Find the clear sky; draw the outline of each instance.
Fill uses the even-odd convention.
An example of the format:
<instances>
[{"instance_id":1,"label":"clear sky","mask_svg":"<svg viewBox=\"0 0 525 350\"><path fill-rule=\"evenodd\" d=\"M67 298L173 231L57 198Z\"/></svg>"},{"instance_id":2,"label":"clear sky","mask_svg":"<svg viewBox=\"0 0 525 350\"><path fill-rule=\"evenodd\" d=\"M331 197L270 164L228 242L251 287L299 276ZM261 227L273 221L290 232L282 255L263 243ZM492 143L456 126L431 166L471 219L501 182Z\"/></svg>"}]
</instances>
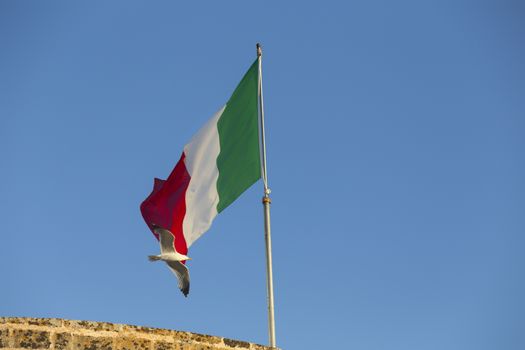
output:
<instances>
[{"instance_id":1,"label":"clear sky","mask_svg":"<svg viewBox=\"0 0 525 350\"><path fill-rule=\"evenodd\" d=\"M166 178L179 158L184 144L223 105L255 57L255 42L263 43L269 182L271 188L277 335L277 344L284 349L395 349L442 350L525 349L525 4L521 1L400 1L283 2L215 1L1 1L0 10L0 315L95 320L176 329L267 343L264 241L260 181L218 217L210 230L190 249L191 293L186 300L178 290L176 279L164 265L148 263L146 256L158 252L158 244L142 220L138 207L151 190L154 177Z\"/></svg>"}]
</instances>

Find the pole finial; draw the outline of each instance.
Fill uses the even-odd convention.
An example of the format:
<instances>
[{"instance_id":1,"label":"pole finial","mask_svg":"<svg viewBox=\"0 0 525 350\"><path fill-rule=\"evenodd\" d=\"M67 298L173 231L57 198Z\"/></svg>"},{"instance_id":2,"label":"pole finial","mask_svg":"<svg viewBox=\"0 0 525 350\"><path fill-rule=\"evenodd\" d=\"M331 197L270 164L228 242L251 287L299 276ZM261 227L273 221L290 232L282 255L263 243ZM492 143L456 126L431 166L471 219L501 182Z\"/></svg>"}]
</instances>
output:
<instances>
[{"instance_id":1,"label":"pole finial","mask_svg":"<svg viewBox=\"0 0 525 350\"><path fill-rule=\"evenodd\" d=\"M257 42L256 46L257 50L257 56L260 57L262 56L262 47L259 42L258 44Z\"/></svg>"}]
</instances>

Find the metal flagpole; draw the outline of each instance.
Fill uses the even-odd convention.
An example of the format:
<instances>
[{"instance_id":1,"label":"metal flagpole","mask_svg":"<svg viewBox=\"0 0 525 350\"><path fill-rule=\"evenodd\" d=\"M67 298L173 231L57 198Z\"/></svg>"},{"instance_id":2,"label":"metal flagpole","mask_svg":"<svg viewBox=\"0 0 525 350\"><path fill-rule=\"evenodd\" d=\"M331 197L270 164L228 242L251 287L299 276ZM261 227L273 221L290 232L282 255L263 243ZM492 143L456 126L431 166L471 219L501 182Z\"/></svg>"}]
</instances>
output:
<instances>
[{"instance_id":1,"label":"metal flagpole","mask_svg":"<svg viewBox=\"0 0 525 350\"><path fill-rule=\"evenodd\" d=\"M269 347L276 347L275 332L274 305L273 284L272 261L271 236L270 219L270 208L271 200L269 196L270 192L268 185L266 162L265 127L264 129L264 105L262 83L262 49L259 43L257 43L258 71L258 89L260 126L261 154L262 176L264 188L264 195L262 199L264 210L265 236L266 250L267 280L268 315L269 339Z\"/></svg>"}]
</instances>

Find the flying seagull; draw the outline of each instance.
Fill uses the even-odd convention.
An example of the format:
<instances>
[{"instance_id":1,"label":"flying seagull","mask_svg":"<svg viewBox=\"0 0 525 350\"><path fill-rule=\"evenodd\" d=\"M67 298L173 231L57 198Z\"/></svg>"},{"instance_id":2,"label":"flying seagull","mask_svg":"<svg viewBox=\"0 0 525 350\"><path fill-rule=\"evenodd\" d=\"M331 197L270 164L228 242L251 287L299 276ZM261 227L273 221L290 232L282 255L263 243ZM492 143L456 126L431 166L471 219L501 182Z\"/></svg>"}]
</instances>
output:
<instances>
[{"instance_id":1,"label":"flying seagull","mask_svg":"<svg viewBox=\"0 0 525 350\"><path fill-rule=\"evenodd\" d=\"M170 231L154 224L152 226L154 232L160 236L160 245L161 255L152 255L148 256L150 262L161 260L165 262L173 273L177 276L179 289L181 290L185 297L188 297L190 282L188 268L181 262L187 260L192 260L188 256L178 253L174 246L174 236Z\"/></svg>"}]
</instances>

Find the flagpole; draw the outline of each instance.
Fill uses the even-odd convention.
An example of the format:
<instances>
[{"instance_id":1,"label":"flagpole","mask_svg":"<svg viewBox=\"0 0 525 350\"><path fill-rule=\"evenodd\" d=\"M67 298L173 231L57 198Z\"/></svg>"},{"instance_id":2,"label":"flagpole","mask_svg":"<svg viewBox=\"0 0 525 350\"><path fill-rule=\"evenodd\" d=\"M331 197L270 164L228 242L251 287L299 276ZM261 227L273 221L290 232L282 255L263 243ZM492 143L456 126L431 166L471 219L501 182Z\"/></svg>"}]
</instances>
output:
<instances>
[{"instance_id":1,"label":"flagpole","mask_svg":"<svg viewBox=\"0 0 525 350\"><path fill-rule=\"evenodd\" d=\"M274 304L273 283L272 260L271 234L270 219L270 208L271 200L269 195L271 191L268 186L267 170L266 163L266 148L265 139L264 116L264 105L262 83L262 46L257 42L258 72L258 90L260 123L261 153L262 177L264 188L264 195L262 200L264 211L265 240L266 246L267 287L268 311L269 347L276 347L275 332Z\"/></svg>"}]
</instances>

